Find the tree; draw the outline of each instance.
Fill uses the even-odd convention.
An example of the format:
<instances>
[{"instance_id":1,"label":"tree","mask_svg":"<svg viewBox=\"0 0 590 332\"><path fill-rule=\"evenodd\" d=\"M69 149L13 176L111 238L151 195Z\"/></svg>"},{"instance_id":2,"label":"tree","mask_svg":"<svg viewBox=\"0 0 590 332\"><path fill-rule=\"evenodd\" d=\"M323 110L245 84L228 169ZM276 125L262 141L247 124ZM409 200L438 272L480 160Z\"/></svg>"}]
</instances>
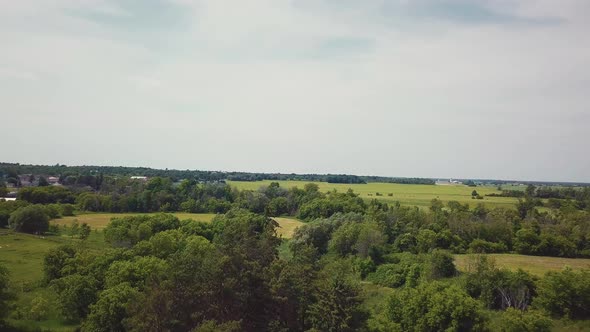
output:
<instances>
[{"instance_id":1,"label":"tree","mask_svg":"<svg viewBox=\"0 0 590 332\"><path fill-rule=\"evenodd\" d=\"M529 184L525 190L525 192L526 196L533 197L535 195L536 187L534 185L530 184Z\"/></svg>"},{"instance_id":2,"label":"tree","mask_svg":"<svg viewBox=\"0 0 590 332\"><path fill-rule=\"evenodd\" d=\"M37 205L32 205L24 207L18 209L12 213L9 220L9 224L11 228L18 232L33 233L42 233L48 230L49 226L49 219L42 207Z\"/></svg>"},{"instance_id":3,"label":"tree","mask_svg":"<svg viewBox=\"0 0 590 332\"><path fill-rule=\"evenodd\" d=\"M33 299L31 303L31 307L29 313L29 317L34 320L38 321L46 318L48 310L49 304L48 302L43 296L39 295Z\"/></svg>"},{"instance_id":4,"label":"tree","mask_svg":"<svg viewBox=\"0 0 590 332\"><path fill-rule=\"evenodd\" d=\"M98 301L90 306L90 313L85 321L83 325L83 330L97 332L122 331L126 331L124 324L124 319L128 316L127 311L128 304L137 297L138 291L127 283L122 283L99 293Z\"/></svg>"},{"instance_id":5,"label":"tree","mask_svg":"<svg viewBox=\"0 0 590 332\"><path fill-rule=\"evenodd\" d=\"M538 295L534 300L534 305L546 310L550 313L557 316L564 316L574 319L580 319L587 318L590 314L590 271L584 270L575 273L571 268L567 268L560 272L550 272L546 273L539 283L538 290Z\"/></svg>"},{"instance_id":6,"label":"tree","mask_svg":"<svg viewBox=\"0 0 590 332\"><path fill-rule=\"evenodd\" d=\"M87 239L91 232L91 227L86 223L82 223L80 226L78 233L79 238L83 240Z\"/></svg>"},{"instance_id":7,"label":"tree","mask_svg":"<svg viewBox=\"0 0 590 332\"><path fill-rule=\"evenodd\" d=\"M430 256L430 276L435 279L442 278L446 278L454 276L457 272L454 262L454 259L452 255L444 251L438 250L434 250Z\"/></svg>"},{"instance_id":8,"label":"tree","mask_svg":"<svg viewBox=\"0 0 590 332\"><path fill-rule=\"evenodd\" d=\"M44 276L45 282L50 282L56 279L58 279L65 275L63 272L64 267L68 264L69 261L73 259L76 254L76 251L74 247L70 245L62 245L55 248L49 250L49 252L45 255L44 260L43 268L44 272Z\"/></svg>"},{"instance_id":9,"label":"tree","mask_svg":"<svg viewBox=\"0 0 590 332\"><path fill-rule=\"evenodd\" d=\"M471 194L472 197L475 197L479 195L477 191L475 190L473 190Z\"/></svg>"},{"instance_id":10,"label":"tree","mask_svg":"<svg viewBox=\"0 0 590 332\"><path fill-rule=\"evenodd\" d=\"M73 321L77 321L86 317L90 310L90 305L96 301L98 289L97 281L91 276L85 276L78 274L73 274L53 281L52 286L58 295L57 298L61 308L62 314L66 319Z\"/></svg>"},{"instance_id":11,"label":"tree","mask_svg":"<svg viewBox=\"0 0 590 332\"><path fill-rule=\"evenodd\" d=\"M39 178L38 186L40 187L49 186L49 184L46 178L42 176L40 177Z\"/></svg>"},{"instance_id":12,"label":"tree","mask_svg":"<svg viewBox=\"0 0 590 332\"><path fill-rule=\"evenodd\" d=\"M403 331L474 331L483 330L485 319L478 302L467 295L464 290L455 285L448 285L441 282L421 283L417 288L406 288L394 293L387 304L386 317L391 322L399 329Z\"/></svg>"},{"instance_id":13,"label":"tree","mask_svg":"<svg viewBox=\"0 0 590 332\"><path fill-rule=\"evenodd\" d=\"M331 332L342 331L355 331L364 327L367 317L367 313L361 309L362 300L360 296L360 290L359 285L351 280L347 274L346 269L347 264L344 262L337 263L335 267L324 270L324 276L320 279L316 293L317 298L317 302L311 305L308 311L309 321L311 327L319 331L327 331Z\"/></svg>"},{"instance_id":14,"label":"tree","mask_svg":"<svg viewBox=\"0 0 590 332\"><path fill-rule=\"evenodd\" d=\"M418 233L416 237L417 243L417 248L419 252L423 253L427 253L436 247L437 234L433 231L429 229L421 229Z\"/></svg>"}]
</instances>

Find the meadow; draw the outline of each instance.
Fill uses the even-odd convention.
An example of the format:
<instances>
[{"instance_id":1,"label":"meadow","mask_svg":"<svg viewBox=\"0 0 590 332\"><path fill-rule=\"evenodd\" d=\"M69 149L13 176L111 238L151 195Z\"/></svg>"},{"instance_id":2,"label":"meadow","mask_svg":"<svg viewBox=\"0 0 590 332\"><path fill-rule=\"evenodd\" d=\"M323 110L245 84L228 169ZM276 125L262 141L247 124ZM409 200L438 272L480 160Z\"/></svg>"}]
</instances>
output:
<instances>
[{"instance_id":1,"label":"meadow","mask_svg":"<svg viewBox=\"0 0 590 332\"><path fill-rule=\"evenodd\" d=\"M518 200L510 197L489 197L484 195L494 193L500 193L497 187L491 186L485 186L471 187L464 185L431 185L409 184L381 183L353 184L341 184L322 182L312 182L318 185L321 192L329 192L335 190L338 192L346 192L349 188L366 200L377 199L388 202L398 201L403 205L425 208L429 207L432 199L438 199L444 202L453 201L457 201L461 203L466 203L473 207L479 203L483 203L487 208L500 207L510 208L514 206ZM263 186L267 186L272 182L278 182L282 188L288 188L294 187L303 188L307 181L277 181L266 180L262 181L226 181L230 185L236 187L241 190L256 190ZM485 198L481 200L473 199L471 195L474 189ZM511 187L505 189L515 189Z\"/></svg>"}]
</instances>

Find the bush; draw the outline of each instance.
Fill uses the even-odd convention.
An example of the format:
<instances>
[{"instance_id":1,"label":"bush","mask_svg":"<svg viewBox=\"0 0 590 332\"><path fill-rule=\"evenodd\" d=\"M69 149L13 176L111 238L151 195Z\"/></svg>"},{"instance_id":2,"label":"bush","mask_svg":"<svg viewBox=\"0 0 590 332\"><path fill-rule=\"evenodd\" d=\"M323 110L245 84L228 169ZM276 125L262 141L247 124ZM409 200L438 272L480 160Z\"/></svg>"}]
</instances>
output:
<instances>
[{"instance_id":1,"label":"bush","mask_svg":"<svg viewBox=\"0 0 590 332\"><path fill-rule=\"evenodd\" d=\"M48 230L49 226L49 219L42 207L38 205L30 205L16 210L10 215L9 224L11 228L18 232L33 233L42 233Z\"/></svg>"}]
</instances>

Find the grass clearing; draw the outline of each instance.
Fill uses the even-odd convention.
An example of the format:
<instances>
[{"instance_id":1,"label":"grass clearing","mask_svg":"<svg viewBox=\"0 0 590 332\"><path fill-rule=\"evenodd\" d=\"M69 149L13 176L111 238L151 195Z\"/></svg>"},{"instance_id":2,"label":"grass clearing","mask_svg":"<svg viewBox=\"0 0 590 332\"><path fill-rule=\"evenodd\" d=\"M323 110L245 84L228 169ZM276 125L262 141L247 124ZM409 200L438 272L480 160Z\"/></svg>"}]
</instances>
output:
<instances>
[{"instance_id":1,"label":"grass clearing","mask_svg":"<svg viewBox=\"0 0 590 332\"><path fill-rule=\"evenodd\" d=\"M492 258L498 267L508 269L514 271L520 268L537 276L542 276L549 271L560 271L567 266L568 266L575 270L587 269L590 268L590 259L576 258L544 257L546 256L532 256L513 254L488 254L487 256ZM475 255L455 255L455 263L458 269L459 270L465 272L469 267L470 261Z\"/></svg>"},{"instance_id":2,"label":"grass clearing","mask_svg":"<svg viewBox=\"0 0 590 332\"><path fill-rule=\"evenodd\" d=\"M244 181L226 181L229 185L234 186L241 190L256 190L263 186L267 186L272 182L278 182L282 188L288 188L295 187L302 188L307 183L313 183L317 184L321 192L328 192L334 190L341 192L345 192L350 188L361 197L365 199L377 199L388 202L399 201L402 205L417 206L424 208L429 207L432 199L437 198L446 203L452 200L468 204L473 207L480 203L484 203L488 208L499 207L512 208L517 202L517 198L505 197L489 197L484 195L494 193L500 193L495 186L486 186L470 187L463 185L429 185L407 184L381 183L353 184L336 184L324 182L296 181L275 181L265 180L252 182ZM471 194L474 189L481 195L485 197L483 200L472 199ZM377 192L381 195L377 197Z\"/></svg>"},{"instance_id":3,"label":"grass clearing","mask_svg":"<svg viewBox=\"0 0 590 332\"><path fill-rule=\"evenodd\" d=\"M64 243L68 240L53 236L41 236L19 233L15 233L11 231L3 230L0 233L0 261L6 265L11 274L11 280L19 284L35 282L39 280L42 274L42 268L43 258L46 252Z\"/></svg>"},{"instance_id":4,"label":"grass clearing","mask_svg":"<svg viewBox=\"0 0 590 332\"><path fill-rule=\"evenodd\" d=\"M294 232L296 228L304 224L304 223L299 220L293 218L281 217L274 217L273 219L279 224L279 228L277 229L277 233L284 238L289 239L292 237Z\"/></svg>"}]
</instances>

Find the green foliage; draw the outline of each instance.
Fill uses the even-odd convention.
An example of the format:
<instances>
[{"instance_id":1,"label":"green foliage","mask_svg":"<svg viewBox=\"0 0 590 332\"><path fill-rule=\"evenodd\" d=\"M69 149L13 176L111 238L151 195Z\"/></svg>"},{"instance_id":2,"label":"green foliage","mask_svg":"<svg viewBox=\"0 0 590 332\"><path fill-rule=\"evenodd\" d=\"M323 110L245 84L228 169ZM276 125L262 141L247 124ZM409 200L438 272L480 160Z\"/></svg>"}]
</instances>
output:
<instances>
[{"instance_id":1,"label":"green foliage","mask_svg":"<svg viewBox=\"0 0 590 332\"><path fill-rule=\"evenodd\" d=\"M42 233L48 230L49 226L49 219L42 207L38 205L31 205L20 208L13 212L11 214L8 222L11 228L18 232L31 233Z\"/></svg>"},{"instance_id":2,"label":"green foliage","mask_svg":"<svg viewBox=\"0 0 590 332\"><path fill-rule=\"evenodd\" d=\"M503 243L499 243L491 242L481 239L474 239L469 245L469 252L474 253L480 254L489 253L500 253L505 252L508 250L506 245Z\"/></svg>"},{"instance_id":3,"label":"green foliage","mask_svg":"<svg viewBox=\"0 0 590 332\"><path fill-rule=\"evenodd\" d=\"M86 317L90 310L90 305L96 301L98 289L97 288L97 280L91 276L85 276L78 274L72 274L53 281L51 285L59 296L57 298L63 315L67 320L77 321Z\"/></svg>"},{"instance_id":4,"label":"green foliage","mask_svg":"<svg viewBox=\"0 0 590 332\"><path fill-rule=\"evenodd\" d=\"M22 188L19 190L17 198L20 200L23 200L33 204L42 204L63 203L67 203L71 204L75 202L75 197L73 193L68 189L64 187L56 186L47 186L43 187L30 187Z\"/></svg>"},{"instance_id":5,"label":"green foliage","mask_svg":"<svg viewBox=\"0 0 590 332\"><path fill-rule=\"evenodd\" d=\"M428 270L431 278L435 279L452 277L456 275L457 271L454 262L454 257L447 252L439 250L434 250L431 254L429 258L429 266Z\"/></svg>"},{"instance_id":6,"label":"green foliage","mask_svg":"<svg viewBox=\"0 0 590 332\"><path fill-rule=\"evenodd\" d=\"M11 213L22 207L29 205L29 203L22 201L4 201L0 200L0 228L7 227L9 226L9 220Z\"/></svg>"},{"instance_id":7,"label":"green foliage","mask_svg":"<svg viewBox=\"0 0 590 332\"><path fill-rule=\"evenodd\" d=\"M213 320L207 320L191 331L192 332L235 332L240 331L240 321L232 321L221 323L219 323Z\"/></svg>"},{"instance_id":8,"label":"green foliage","mask_svg":"<svg viewBox=\"0 0 590 332\"><path fill-rule=\"evenodd\" d=\"M137 257L130 261L124 260L112 262L105 275L105 286L108 288L124 283L136 288L142 288L151 281L157 280L163 277L168 268L167 262L159 258L151 256L145 257Z\"/></svg>"},{"instance_id":9,"label":"green foliage","mask_svg":"<svg viewBox=\"0 0 590 332\"><path fill-rule=\"evenodd\" d=\"M437 244L437 234L433 231L429 229L421 229L418 233L416 237L417 245L417 251L423 253L427 253L436 248Z\"/></svg>"},{"instance_id":10,"label":"green foliage","mask_svg":"<svg viewBox=\"0 0 590 332\"><path fill-rule=\"evenodd\" d=\"M88 238L91 232L91 228L90 227L87 223L82 223L78 232L78 235L80 239L84 240Z\"/></svg>"},{"instance_id":11,"label":"green foliage","mask_svg":"<svg viewBox=\"0 0 590 332\"><path fill-rule=\"evenodd\" d=\"M62 216L73 216L74 214L74 210L75 208L73 204L60 204L60 212Z\"/></svg>"},{"instance_id":12,"label":"green foliage","mask_svg":"<svg viewBox=\"0 0 590 332\"><path fill-rule=\"evenodd\" d=\"M485 319L478 302L467 295L464 290L455 285L449 285L440 282L422 283L415 288L404 288L394 294L389 300L385 314L388 320L402 331L474 331L483 330Z\"/></svg>"},{"instance_id":13,"label":"green foliage","mask_svg":"<svg viewBox=\"0 0 590 332\"><path fill-rule=\"evenodd\" d=\"M414 267L419 265L385 264L383 264L378 266L375 272L368 275L367 280L379 285L386 287L396 288L404 285L411 271L413 272Z\"/></svg>"},{"instance_id":14,"label":"green foliage","mask_svg":"<svg viewBox=\"0 0 590 332\"><path fill-rule=\"evenodd\" d=\"M82 327L82 331L105 332L111 332L126 331L124 324L125 319L128 315L127 308L130 302L135 300L138 295L138 291L127 283L121 283L100 293L97 301L90 306L90 312Z\"/></svg>"},{"instance_id":15,"label":"green foliage","mask_svg":"<svg viewBox=\"0 0 590 332\"><path fill-rule=\"evenodd\" d=\"M36 296L31 302L31 307L28 314L29 318L36 321L39 321L46 318L48 313L48 311L49 301L42 296Z\"/></svg>"},{"instance_id":16,"label":"green foliage","mask_svg":"<svg viewBox=\"0 0 590 332\"><path fill-rule=\"evenodd\" d=\"M172 215L168 214L160 214L152 216L134 216L118 218L114 218L104 231L106 241L114 246L127 247L131 246L143 240L149 239L152 235L162 231L176 229L180 227L180 221Z\"/></svg>"},{"instance_id":17,"label":"green foliage","mask_svg":"<svg viewBox=\"0 0 590 332\"><path fill-rule=\"evenodd\" d=\"M48 251L44 258L43 268L44 272L44 278L46 282L50 282L56 279L58 279L65 275L63 271L67 264L71 262L75 256L76 252L75 248L69 245L62 245Z\"/></svg>"},{"instance_id":18,"label":"green foliage","mask_svg":"<svg viewBox=\"0 0 590 332\"><path fill-rule=\"evenodd\" d=\"M540 281L538 287L538 297L535 298L534 305L543 309L554 315L561 317L563 316L575 319L586 318L590 316L590 271L586 270L575 272L569 268L567 268L561 272L548 272Z\"/></svg>"},{"instance_id":19,"label":"green foliage","mask_svg":"<svg viewBox=\"0 0 590 332\"><path fill-rule=\"evenodd\" d=\"M550 318L546 316L541 312L532 310L524 311L512 308L509 308L502 314L499 326L495 327L500 331L507 332L547 332L551 331L552 322Z\"/></svg>"},{"instance_id":20,"label":"green foliage","mask_svg":"<svg viewBox=\"0 0 590 332\"><path fill-rule=\"evenodd\" d=\"M360 289L357 282L355 282L348 277L347 268L341 263L335 261L335 265L325 270L322 278L320 278L316 295L318 300L310 306L308 312L311 328L320 331L355 331L364 327L367 319L367 313L361 309Z\"/></svg>"},{"instance_id":21,"label":"green foliage","mask_svg":"<svg viewBox=\"0 0 590 332\"><path fill-rule=\"evenodd\" d=\"M465 287L469 295L482 301L488 308L495 309L506 309L511 307L522 310L527 309L536 293L535 279L530 274L520 270L514 272L498 269L492 260L488 260L487 256L482 255L475 258L470 269L466 274L465 283Z\"/></svg>"}]
</instances>

